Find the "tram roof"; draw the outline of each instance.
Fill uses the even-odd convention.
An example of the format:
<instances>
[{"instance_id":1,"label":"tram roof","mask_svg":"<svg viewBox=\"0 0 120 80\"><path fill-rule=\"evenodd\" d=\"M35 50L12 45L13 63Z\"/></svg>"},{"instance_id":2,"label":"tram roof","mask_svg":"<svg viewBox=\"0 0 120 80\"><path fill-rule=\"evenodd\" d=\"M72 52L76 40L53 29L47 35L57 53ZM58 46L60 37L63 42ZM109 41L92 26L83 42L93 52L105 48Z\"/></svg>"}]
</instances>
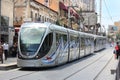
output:
<instances>
[{"instance_id":1,"label":"tram roof","mask_svg":"<svg viewBox=\"0 0 120 80\"><path fill-rule=\"evenodd\" d=\"M40 22L27 22L25 23L24 23L20 26L23 27L32 27L30 26L36 27L34 26L38 27L41 26L39 27L44 27L49 28L49 29L58 31L67 32L67 31L71 34L78 34L79 33L81 35L89 36L93 36L95 38L107 38L105 36L101 36L87 33L82 32L73 30L68 28L66 28L62 26L57 25L47 22L42 23Z\"/></svg>"},{"instance_id":2,"label":"tram roof","mask_svg":"<svg viewBox=\"0 0 120 80\"><path fill-rule=\"evenodd\" d=\"M32 27L30 26L37 27L47 27L47 26L51 24L49 23L45 23L45 24L38 22L28 22L24 23L20 26L23 27Z\"/></svg>"},{"instance_id":3,"label":"tram roof","mask_svg":"<svg viewBox=\"0 0 120 80\"><path fill-rule=\"evenodd\" d=\"M94 38L106 38L106 36L94 35Z\"/></svg>"},{"instance_id":4,"label":"tram roof","mask_svg":"<svg viewBox=\"0 0 120 80\"><path fill-rule=\"evenodd\" d=\"M67 29L64 27L58 25L52 24L48 27L52 30L60 31L64 32L67 32Z\"/></svg>"}]
</instances>

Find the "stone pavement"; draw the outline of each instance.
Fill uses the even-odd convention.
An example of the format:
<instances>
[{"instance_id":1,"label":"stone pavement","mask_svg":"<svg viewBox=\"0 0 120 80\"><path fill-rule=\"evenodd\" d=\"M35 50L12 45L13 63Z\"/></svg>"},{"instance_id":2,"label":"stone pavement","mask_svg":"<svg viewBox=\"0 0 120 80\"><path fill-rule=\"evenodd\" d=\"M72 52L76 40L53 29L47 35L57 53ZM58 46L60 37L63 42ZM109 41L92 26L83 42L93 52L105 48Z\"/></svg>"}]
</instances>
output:
<instances>
[{"instance_id":1,"label":"stone pavement","mask_svg":"<svg viewBox=\"0 0 120 80\"><path fill-rule=\"evenodd\" d=\"M115 80L116 74L116 69L118 66L118 64L119 60L116 60L114 57L113 53L112 52L114 48L112 47L110 47L105 50L94 54L98 54L97 55L102 53L103 54L107 55L106 56L100 59L102 60L98 61L99 62L95 64L95 66L99 66L99 67L96 68L100 68L101 65L102 67L103 65L103 71L99 73L101 73L98 78L95 79L98 80ZM0 61L0 70L8 70L12 69L17 68L17 58L11 57L9 57L6 61L5 59L3 65ZM83 75L81 74L84 74L84 72L79 72L78 75L76 75L75 74L75 79L76 80L76 76L79 76L79 77ZM93 71L93 68L88 68L88 70L87 68L85 72L87 71L87 73ZM72 76L70 80L75 80L73 79L74 77L73 77ZM104 65L103 63L108 63ZM93 74L89 75L90 76Z\"/></svg>"}]
</instances>

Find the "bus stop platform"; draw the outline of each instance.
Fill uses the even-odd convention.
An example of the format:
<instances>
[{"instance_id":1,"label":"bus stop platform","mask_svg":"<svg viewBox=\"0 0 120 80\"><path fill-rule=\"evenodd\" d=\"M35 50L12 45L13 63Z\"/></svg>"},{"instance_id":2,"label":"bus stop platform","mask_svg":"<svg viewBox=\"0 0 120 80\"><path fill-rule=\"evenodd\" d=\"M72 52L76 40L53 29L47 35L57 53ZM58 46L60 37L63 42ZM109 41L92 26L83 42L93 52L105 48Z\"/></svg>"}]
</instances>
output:
<instances>
[{"instance_id":1,"label":"bus stop platform","mask_svg":"<svg viewBox=\"0 0 120 80\"><path fill-rule=\"evenodd\" d=\"M2 65L1 60L0 63L0 70L7 70L17 68L17 58L15 57L16 58L12 57L8 57L7 60L4 60Z\"/></svg>"}]
</instances>

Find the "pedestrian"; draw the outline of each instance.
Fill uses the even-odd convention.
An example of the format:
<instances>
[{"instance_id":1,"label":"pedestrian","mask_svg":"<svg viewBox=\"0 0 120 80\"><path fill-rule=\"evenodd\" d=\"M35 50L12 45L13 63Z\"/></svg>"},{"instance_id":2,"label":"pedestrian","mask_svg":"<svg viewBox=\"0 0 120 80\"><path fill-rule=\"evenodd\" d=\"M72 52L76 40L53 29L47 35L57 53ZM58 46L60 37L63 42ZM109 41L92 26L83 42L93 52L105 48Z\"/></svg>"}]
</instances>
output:
<instances>
[{"instance_id":1,"label":"pedestrian","mask_svg":"<svg viewBox=\"0 0 120 80\"><path fill-rule=\"evenodd\" d=\"M114 51L115 56L116 54L116 58L117 60L120 54L120 47L119 42L116 42L115 50Z\"/></svg>"},{"instance_id":2,"label":"pedestrian","mask_svg":"<svg viewBox=\"0 0 120 80\"><path fill-rule=\"evenodd\" d=\"M2 64L3 62L3 47L0 42L0 58Z\"/></svg>"},{"instance_id":3,"label":"pedestrian","mask_svg":"<svg viewBox=\"0 0 120 80\"><path fill-rule=\"evenodd\" d=\"M3 46L4 53L5 55L5 60L7 60L8 54L8 50L9 48L8 43L4 43Z\"/></svg>"},{"instance_id":4,"label":"pedestrian","mask_svg":"<svg viewBox=\"0 0 120 80\"><path fill-rule=\"evenodd\" d=\"M11 49L12 53L12 57L16 57L17 53L17 43L14 43L14 44Z\"/></svg>"}]
</instances>

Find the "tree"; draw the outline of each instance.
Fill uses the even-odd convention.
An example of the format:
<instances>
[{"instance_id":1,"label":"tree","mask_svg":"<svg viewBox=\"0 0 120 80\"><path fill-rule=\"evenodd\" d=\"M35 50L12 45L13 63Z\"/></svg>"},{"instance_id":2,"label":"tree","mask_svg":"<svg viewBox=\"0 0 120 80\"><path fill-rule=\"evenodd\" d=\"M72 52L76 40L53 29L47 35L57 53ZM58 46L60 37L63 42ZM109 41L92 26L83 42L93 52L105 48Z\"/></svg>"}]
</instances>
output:
<instances>
[{"instance_id":1,"label":"tree","mask_svg":"<svg viewBox=\"0 0 120 80\"><path fill-rule=\"evenodd\" d=\"M120 33L119 31L116 35L116 39L119 40L120 40Z\"/></svg>"}]
</instances>

